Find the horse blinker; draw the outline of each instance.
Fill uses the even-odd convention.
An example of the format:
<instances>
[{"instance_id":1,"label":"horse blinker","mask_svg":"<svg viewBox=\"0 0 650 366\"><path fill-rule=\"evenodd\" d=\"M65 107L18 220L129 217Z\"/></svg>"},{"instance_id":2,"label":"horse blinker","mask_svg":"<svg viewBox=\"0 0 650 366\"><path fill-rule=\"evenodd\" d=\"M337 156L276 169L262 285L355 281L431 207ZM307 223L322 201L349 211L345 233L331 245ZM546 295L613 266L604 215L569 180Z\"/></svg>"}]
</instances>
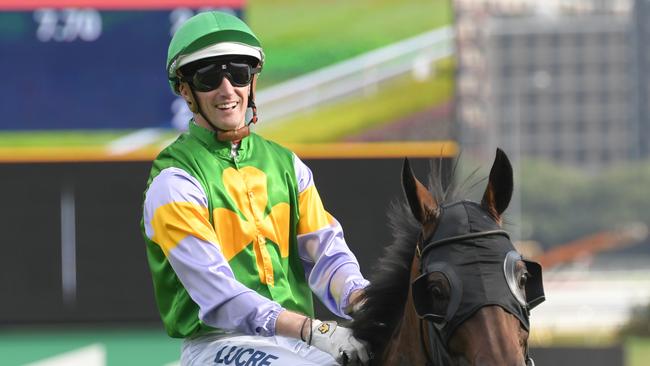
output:
<instances>
[{"instance_id":1,"label":"horse blinker","mask_svg":"<svg viewBox=\"0 0 650 366\"><path fill-rule=\"evenodd\" d=\"M415 308L419 317L432 322L438 330L444 341L448 342L455 329L483 306L498 305L519 319L525 329L529 330L529 310L545 300L540 267L536 262L526 261L517 253L508 236L478 204L468 201L463 201L440 206L440 213L437 229L421 250L421 275L412 282L412 291ZM446 296L436 296L432 288L440 290ZM445 286L449 287L445 294Z\"/></svg>"}]
</instances>

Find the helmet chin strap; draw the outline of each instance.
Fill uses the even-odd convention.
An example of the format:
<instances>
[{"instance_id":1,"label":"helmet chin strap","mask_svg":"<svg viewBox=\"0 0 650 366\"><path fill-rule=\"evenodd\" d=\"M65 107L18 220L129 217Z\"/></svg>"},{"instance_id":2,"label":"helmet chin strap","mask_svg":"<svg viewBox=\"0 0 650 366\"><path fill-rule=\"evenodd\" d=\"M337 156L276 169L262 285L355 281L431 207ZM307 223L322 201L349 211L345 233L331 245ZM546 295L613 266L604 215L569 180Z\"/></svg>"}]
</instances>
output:
<instances>
[{"instance_id":1,"label":"helmet chin strap","mask_svg":"<svg viewBox=\"0 0 650 366\"><path fill-rule=\"evenodd\" d=\"M257 122L257 109L254 100L254 88L256 79L254 78L251 82L247 108L251 108L253 115L250 121L240 128L232 130L224 130L218 127L204 114L196 96L194 89L190 85L189 87L193 101L189 103L190 110L194 113L200 114L205 121L209 124L216 133L217 140L222 141L239 141L250 134L250 125Z\"/></svg>"}]
</instances>

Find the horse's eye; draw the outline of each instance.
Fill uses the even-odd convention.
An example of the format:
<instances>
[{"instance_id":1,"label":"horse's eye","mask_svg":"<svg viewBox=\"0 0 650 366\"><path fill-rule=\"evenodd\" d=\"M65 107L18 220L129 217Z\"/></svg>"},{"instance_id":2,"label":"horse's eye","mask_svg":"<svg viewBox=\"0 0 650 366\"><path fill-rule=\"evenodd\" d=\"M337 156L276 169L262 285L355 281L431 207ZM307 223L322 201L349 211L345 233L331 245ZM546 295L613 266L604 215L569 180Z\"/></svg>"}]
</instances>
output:
<instances>
[{"instance_id":1,"label":"horse's eye","mask_svg":"<svg viewBox=\"0 0 650 366\"><path fill-rule=\"evenodd\" d=\"M427 281L427 289L428 295L432 302L433 310L439 312L444 313L449 301L450 293L450 286L449 281L445 275L440 272L435 272L430 274L429 275Z\"/></svg>"},{"instance_id":2,"label":"horse's eye","mask_svg":"<svg viewBox=\"0 0 650 366\"><path fill-rule=\"evenodd\" d=\"M432 283L428 285L428 290L430 295L434 301L438 303L442 303L449 299L449 290L445 288L443 284L437 283Z\"/></svg>"},{"instance_id":3,"label":"horse's eye","mask_svg":"<svg viewBox=\"0 0 650 366\"><path fill-rule=\"evenodd\" d=\"M524 289L528 278L530 273L524 272L519 276L518 285L518 286L520 289Z\"/></svg>"},{"instance_id":4,"label":"horse's eye","mask_svg":"<svg viewBox=\"0 0 650 366\"><path fill-rule=\"evenodd\" d=\"M443 293L442 292L441 288L438 286L435 285L430 288L431 293L434 298L438 299L442 298Z\"/></svg>"}]
</instances>

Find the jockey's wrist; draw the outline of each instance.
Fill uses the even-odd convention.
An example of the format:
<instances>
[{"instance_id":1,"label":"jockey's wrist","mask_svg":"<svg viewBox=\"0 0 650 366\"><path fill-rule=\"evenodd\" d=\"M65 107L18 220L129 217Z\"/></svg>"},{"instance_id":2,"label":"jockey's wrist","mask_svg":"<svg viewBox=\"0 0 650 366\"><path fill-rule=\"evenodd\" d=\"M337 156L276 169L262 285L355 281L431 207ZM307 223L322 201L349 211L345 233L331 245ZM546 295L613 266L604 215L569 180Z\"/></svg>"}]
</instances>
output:
<instances>
[{"instance_id":1,"label":"jockey's wrist","mask_svg":"<svg viewBox=\"0 0 650 366\"><path fill-rule=\"evenodd\" d=\"M300 337L303 342L307 342L309 344L311 341L312 322L312 318L309 317L305 317L301 325L300 333Z\"/></svg>"},{"instance_id":2,"label":"jockey's wrist","mask_svg":"<svg viewBox=\"0 0 650 366\"><path fill-rule=\"evenodd\" d=\"M357 289L350 294L348 304L344 310L345 314L351 316L354 312L358 311L365 301L364 296L364 289Z\"/></svg>"},{"instance_id":3,"label":"jockey's wrist","mask_svg":"<svg viewBox=\"0 0 650 366\"><path fill-rule=\"evenodd\" d=\"M358 289L356 290L355 290L350 294L348 304L350 306L354 306L359 300L359 296L360 298L363 294L363 289Z\"/></svg>"},{"instance_id":4,"label":"jockey's wrist","mask_svg":"<svg viewBox=\"0 0 650 366\"><path fill-rule=\"evenodd\" d=\"M308 341L311 322L309 317L292 311L284 310L279 315L276 322L276 334L279 335Z\"/></svg>"}]
</instances>

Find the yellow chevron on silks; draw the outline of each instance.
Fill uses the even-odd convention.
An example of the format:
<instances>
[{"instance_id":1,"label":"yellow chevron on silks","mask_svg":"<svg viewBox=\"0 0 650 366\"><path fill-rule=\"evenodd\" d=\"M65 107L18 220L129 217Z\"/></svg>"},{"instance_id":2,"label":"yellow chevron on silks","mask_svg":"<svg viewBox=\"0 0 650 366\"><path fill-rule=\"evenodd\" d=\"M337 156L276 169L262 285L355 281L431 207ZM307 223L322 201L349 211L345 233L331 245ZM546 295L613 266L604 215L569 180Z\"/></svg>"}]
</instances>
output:
<instances>
[{"instance_id":1,"label":"yellow chevron on silks","mask_svg":"<svg viewBox=\"0 0 650 366\"><path fill-rule=\"evenodd\" d=\"M269 215L264 216L268 200L267 181L265 173L254 167L248 166L240 169L228 168L223 171L222 176L224 187L245 219L244 221L237 213L225 208L216 208L212 211L217 237L226 260L230 260L247 247L249 243L253 242L256 261L261 282L273 286L274 282L272 262L267 247L268 239L279 246L281 258L286 258L289 254L289 230L290 208L288 203L282 202L273 206Z\"/></svg>"},{"instance_id":2,"label":"yellow chevron on silks","mask_svg":"<svg viewBox=\"0 0 650 366\"><path fill-rule=\"evenodd\" d=\"M334 219L324 208L320 197L313 183L300 193L298 198L299 204L299 211L300 217L297 230L298 234L304 234L314 232L324 228L330 225Z\"/></svg>"},{"instance_id":3,"label":"yellow chevron on silks","mask_svg":"<svg viewBox=\"0 0 650 366\"><path fill-rule=\"evenodd\" d=\"M187 236L192 235L202 240L209 242L216 243L216 237L213 229L209 221L209 213L207 208L190 202L172 202L161 206L155 210L151 223L153 230L153 234L152 241L158 244L162 249L165 256L183 240Z\"/></svg>"}]
</instances>

